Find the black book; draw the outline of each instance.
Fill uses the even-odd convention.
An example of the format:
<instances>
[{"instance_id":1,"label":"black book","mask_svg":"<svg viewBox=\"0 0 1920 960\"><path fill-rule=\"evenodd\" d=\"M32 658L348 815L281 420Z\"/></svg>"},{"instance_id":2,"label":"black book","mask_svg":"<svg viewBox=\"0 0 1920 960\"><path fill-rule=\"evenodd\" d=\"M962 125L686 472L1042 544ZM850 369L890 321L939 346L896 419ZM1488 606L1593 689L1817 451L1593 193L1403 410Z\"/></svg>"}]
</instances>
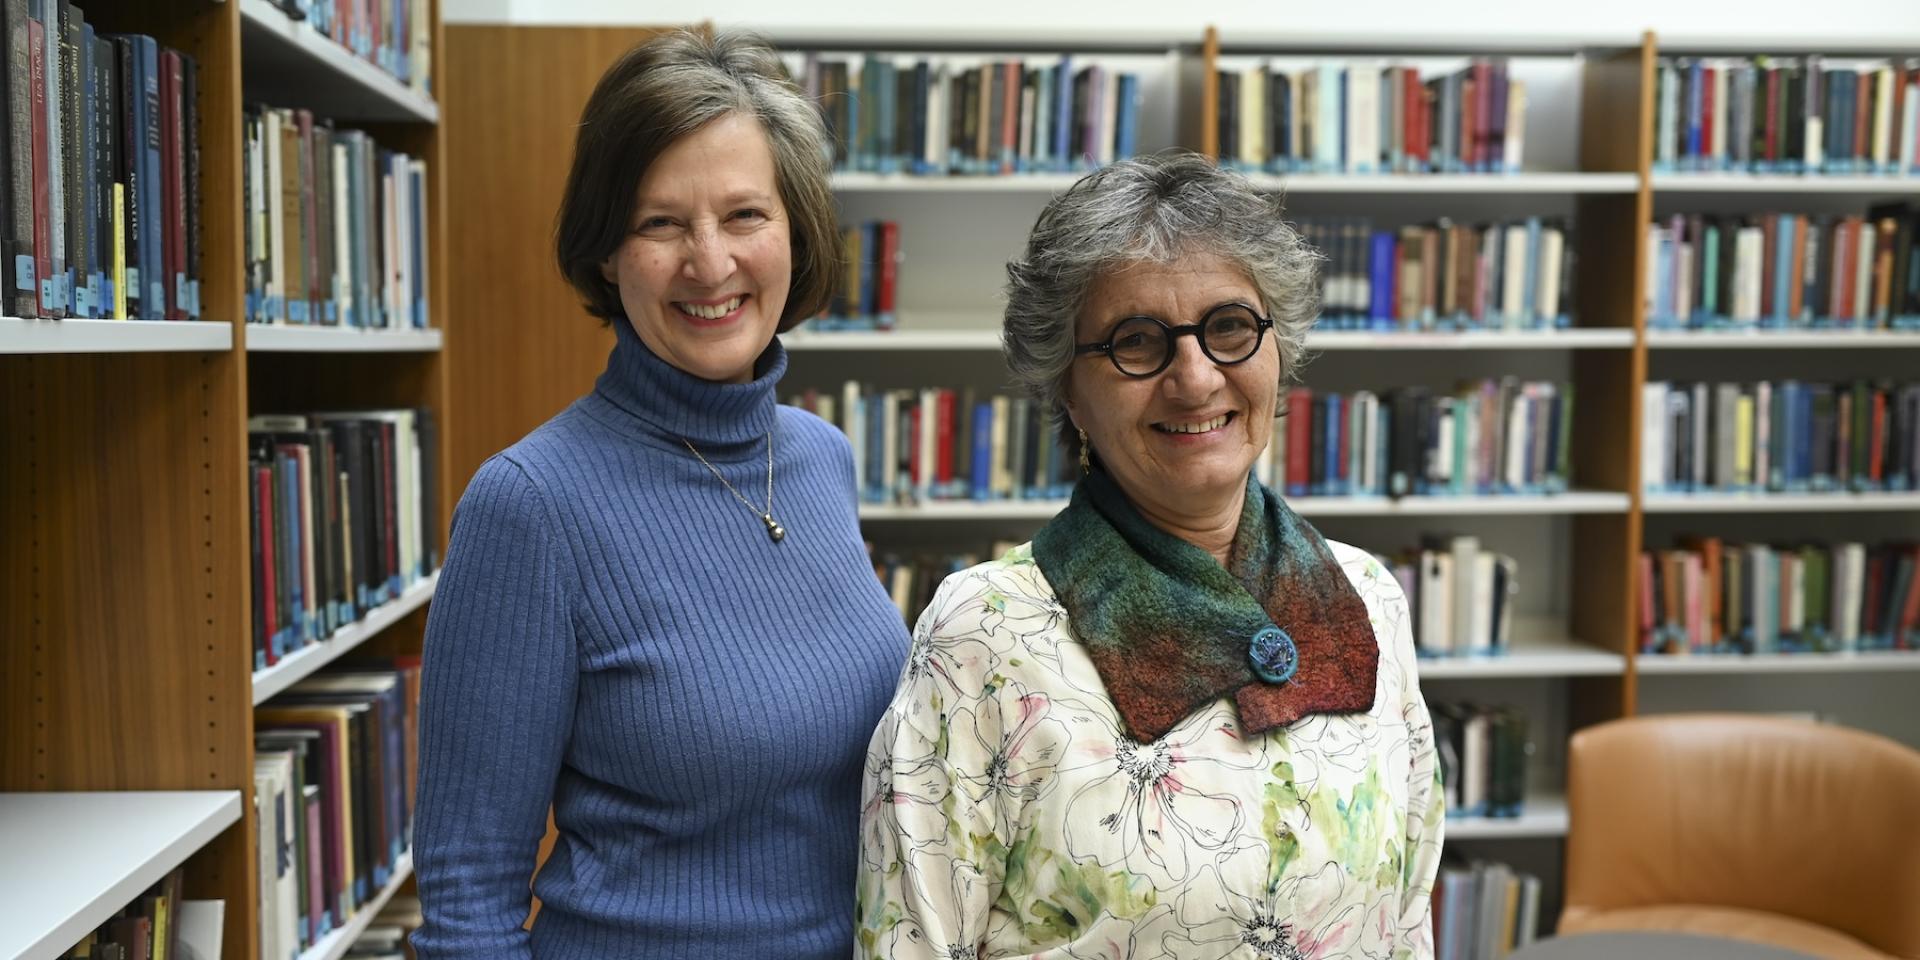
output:
<instances>
[{"instance_id":1,"label":"black book","mask_svg":"<svg viewBox=\"0 0 1920 960\"><path fill-rule=\"evenodd\" d=\"M1292 116L1294 112L1292 104L1292 79L1282 71L1271 71L1267 76L1267 122L1273 125L1267 137L1267 157L1294 157L1294 143L1292 139Z\"/></svg>"},{"instance_id":2,"label":"black book","mask_svg":"<svg viewBox=\"0 0 1920 960\"><path fill-rule=\"evenodd\" d=\"M905 169L910 171L912 158L917 152L917 142L913 138L915 115L920 108L916 95L915 72L896 69L892 71L894 107L892 112L893 128L890 138L891 149L888 155L906 163Z\"/></svg>"},{"instance_id":3,"label":"black book","mask_svg":"<svg viewBox=\"0 0 1920 960\"><path fill-rule=\"evenodd\" d=\"M1421 387L1406 387L1393 391L1391 400L1389 470L1388 494L1398 498L1416 493L1421 472L1422 440L1422 407L1426 399L1426 390Z\"/></svg>"},{"instance_id":4,"label":"black book","mask_svg":"<svg viewBox=\"0 0 1920 960\"><path fill-rule=\"evenodd\" d=\"M67 270L65 308L69 317L82 316L78 295L81 287L87 280L90 264L87 241L88 226L85 211L86 192L82 160L85 143L82 105L84 86L82 47L83 15L66 0L60 0L58 23L60 52L60 102L58 106L61 137L61 156L50 160L61 164L66 247L65 253Z\"/></svg>"},{"instance_id":5,"label":"black book","mask_svg":"<svg viewBox=\"0 0 1920 960\"><path fill-rule=\"evenodd\" d=\"M257 475L264 465L257 457L250 457L248 472L248 498L250 509L248 539L251 545L251 579L253 603L251 612L255 669L263 669L266 665L266 652L268 648L268 633L265 615L264 592L264 547L260 537L262 506Z\"/></svg>"},{"instance_id":6,"label":"black book","mask_svg":"<svg viewBox=\"0 0 1920 960\"><path fill-rule=\"evenodd\" d=\"M38 316L38 293L36 280L33 197L32 93L30 79L22 68L10 68L3 79L5 96L0 125L6 128L4 155L0 155L0 166L5 166L5 219L0 224L0 247L7 257L0 265L5 279L0 281L0 313L24 317ZM27 0L0 0L0 8L4 13L4 57L9 64L29 65L31 56Z\"/></svg>"},{"instance_id":7,"label":"black book","mask_svg":"<svg viewBox=\"0 0 1920 960\"><path fill-rule=\"evenodd\" d=\"M1785 159L1796 164L1803 160L1805 152L1806 82L1805 70L1796 62L1784 68L1784 76L1782 81L1783 119L1784 129L1779 132Z\"/></svg>"},{"instance_id":8,"label":"black book","mask_svg":"<svg viewBox=\"0 0 1920 960\"><path fill-rule=\"evenodd\" d=\"M1218 89L1217 145L1220 158L1229 162L1236 162L1239 158L1239 95L1240 75L1232 71L1219 71L1217 75Z\"/></svg>"},{"instance_id":9,"label":"black book","mask_svg":"<svg viewBox=\"0 0 1920 960\"><path fill-rule=\"evenodd\" d=\"M436 422L431 407L416 408L416 429L420 454L421 472L420 484L421 490L421 541L423 549L422 562L425 570L430 572L438 568L438 501L437 492L438 474L437 457L438 435ZM968 447L969 443L957 443L961 447ZM969 434L956 433L956 437L963 437Z\"/></svg>"},{"instance_id":10,"label":"black book","mask_svg":"<svg viewBox=\"0 0 1920 960\"><path fill-rule=\"evenodd\" d=\"M202 248L201 177L199 129L201 116L198 94L197 60L183 53L179 56L182 73L181 97L183 141L180 145L183 165L184 242L184 273L188 286L187 306L189 319L201 319L199 299ZM333 248L329 245L323 248L323 253L329 257Z\"/></svg>"},{"instance_id":11,"label":"black book","mask_svg":"<svg viewBox=\"0 0 1920 960\"><path fill-rule=\"evenodd\" d=\"M103 279L96 292L102 299L97 308L98 316L114 317L113 198L117 160L118 101L115 74L116 57L112 43L104 37L94 36L90 53L90 66L92 70L92 147L93 229L96 271Z\"/></svg>"},{"instance_id":12,"label":"black book","mask_svg":"<svg viewBox=\"0 0 1920 960\"><path fill-rule=\"evenodd\" d=\"M902 152L908 157L908 171L914 170L920 162L931 159L937 162L938 158L925 158L925 151L932 85L931 68L925 59L916 62L912 75L910 104L911 108L910 138Z\"/></svg>"},{"instance_id":13,"label":"black book","mask_svg":"<svg viewBox=\"0 0 1920 960\"><path fill-rule=\"evenodd\" d=\"M142 212L145 191L152 188L139 173L143 167L142 155L146 141L145 131L138 123L145 99L136 38L128 36L112 37L116 52L119 100L121 111L118 123L121 165L117 177L125 185L124 194L123 252L125 261L125 296L128 318L138 319L143 316L145 299L143 278L140 240L144 226Z\"/></svg>"}]
</instances>

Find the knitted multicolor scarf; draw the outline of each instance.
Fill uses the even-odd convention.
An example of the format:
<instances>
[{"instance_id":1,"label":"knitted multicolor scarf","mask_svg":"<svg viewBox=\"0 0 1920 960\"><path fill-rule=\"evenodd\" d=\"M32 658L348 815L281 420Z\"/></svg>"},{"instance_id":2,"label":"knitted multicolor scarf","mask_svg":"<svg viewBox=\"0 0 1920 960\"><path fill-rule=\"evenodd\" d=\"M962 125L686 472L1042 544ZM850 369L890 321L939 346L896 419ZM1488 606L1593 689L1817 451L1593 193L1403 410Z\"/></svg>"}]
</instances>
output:
<instances>
[{"instance_id":1,"label":"knitted multicolor scarf","mask_svg":"<svg viewBox=\"0 0 1920 960\"><path fill-rule=\"evenodd\" d=\"M1097 469L1080 481L1069 504L1033 538L1033 556L1064 606L1132 737L1143 743L1159 738L1195 709L1222 696L1233 696L1246 734L1257 734L1311 714L1365 711L1373 706L1379 650L1367 609L1319 533L1252 477L1226 568L1206 551L1150 525L1131 505L1107 473Z\"/></svg>"}]
</instances>

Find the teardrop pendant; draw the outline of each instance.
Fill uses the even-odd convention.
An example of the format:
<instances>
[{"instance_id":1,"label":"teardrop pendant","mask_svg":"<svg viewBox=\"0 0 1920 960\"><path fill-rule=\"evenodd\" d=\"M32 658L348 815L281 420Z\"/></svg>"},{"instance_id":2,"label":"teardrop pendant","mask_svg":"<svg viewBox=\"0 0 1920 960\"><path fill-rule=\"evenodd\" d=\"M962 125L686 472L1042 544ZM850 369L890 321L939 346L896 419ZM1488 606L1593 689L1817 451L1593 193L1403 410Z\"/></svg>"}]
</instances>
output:
<instances>
[{"instance_id":1,"label":"teardrop pendant","mask_svg":"<svg viewBox=\"0 0 1920 960\"><path fill-rule=\"evenodd\" d=\"M769 515L763 514L762 518L767 528L768 535L773 542L777 543L784 539L785 533L784 528Z\"/></svg>"}]
</instances>

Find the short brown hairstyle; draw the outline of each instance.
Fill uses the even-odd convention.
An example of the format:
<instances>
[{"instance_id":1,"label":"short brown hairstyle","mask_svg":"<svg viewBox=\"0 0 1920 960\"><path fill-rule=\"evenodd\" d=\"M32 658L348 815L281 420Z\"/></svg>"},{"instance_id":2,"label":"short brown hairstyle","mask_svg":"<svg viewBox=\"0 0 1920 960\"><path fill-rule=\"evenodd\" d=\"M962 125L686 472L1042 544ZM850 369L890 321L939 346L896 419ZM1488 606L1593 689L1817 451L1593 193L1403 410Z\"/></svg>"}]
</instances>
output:
<instances>
[{"instance_id":1,"label":"short brown hairstyle","mask_svg":"<svg viewBox=\"0 0 1920 960\"><path fill-rule=\"evenodd\" d=\"M604 73L582 111L572 165L556 223L555 250L561 272L584 299L587 310L607 324L625 313L617 287L605 279L600 266L628 236L639 181L660 154L679 139L720 118L736 113L756 119L768 138L774 160L776 184L788 216L793 276L778 327L782 333L822 311L837 287L843 264L829 178L828 141L819 112L791 82L773 47L751 34L724 32L713 35L678 29L635 45Z\"/></svg>"}]
</instances>

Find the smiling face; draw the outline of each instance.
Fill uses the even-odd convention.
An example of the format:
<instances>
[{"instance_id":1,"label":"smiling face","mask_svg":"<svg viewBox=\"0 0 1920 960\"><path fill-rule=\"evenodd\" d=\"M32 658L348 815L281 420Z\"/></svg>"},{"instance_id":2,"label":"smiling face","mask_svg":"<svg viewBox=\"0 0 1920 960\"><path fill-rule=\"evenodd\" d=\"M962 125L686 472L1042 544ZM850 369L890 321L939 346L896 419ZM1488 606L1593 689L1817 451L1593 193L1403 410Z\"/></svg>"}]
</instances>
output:
<instances>
[{"instance_id":1,"label":"smiling face","mask_svg":"<svg viewBox=\"0 0 1920 960\"><path fill-rule=\"evenodd\" d=\"M772 152L762 127L750 117L731 113L673 142L647 169L637 188L629 235L600 268L604 277L617 286L627 320L652 352L681 370L710 381L742 383L752 380L754 363L774 336L787 300L793 270L789 225L778 189Z\"/></svg>"},{"instance_id":2,"label":"smiling face","mask_svg":"<svg viewBox=\"0 0 1920 960\"><path fill-rule=\"evenodd\" d=\"M1104 354L1076 358L1064 391L1069 414L1124 493L1148 518L1210 518L1238 509L1249 471L1271 437L1279 390L1280 357L1276 339L1267 335L1249 360L1223 367L1208 359L1194 336L1177 337L1175 355L1166 369L1151 377L1131 378L1121 374ZM1235 302L1259 307L1261 299L1250 277L1230 261L1216 255L1195 253L1168 263L1138 262L1108 273L1095 282L1077 322L1075 343L1103 342L1120 320L1140 314L1173 326L1195 324L1214 307Z\"/></svg>"}]
</instances>

